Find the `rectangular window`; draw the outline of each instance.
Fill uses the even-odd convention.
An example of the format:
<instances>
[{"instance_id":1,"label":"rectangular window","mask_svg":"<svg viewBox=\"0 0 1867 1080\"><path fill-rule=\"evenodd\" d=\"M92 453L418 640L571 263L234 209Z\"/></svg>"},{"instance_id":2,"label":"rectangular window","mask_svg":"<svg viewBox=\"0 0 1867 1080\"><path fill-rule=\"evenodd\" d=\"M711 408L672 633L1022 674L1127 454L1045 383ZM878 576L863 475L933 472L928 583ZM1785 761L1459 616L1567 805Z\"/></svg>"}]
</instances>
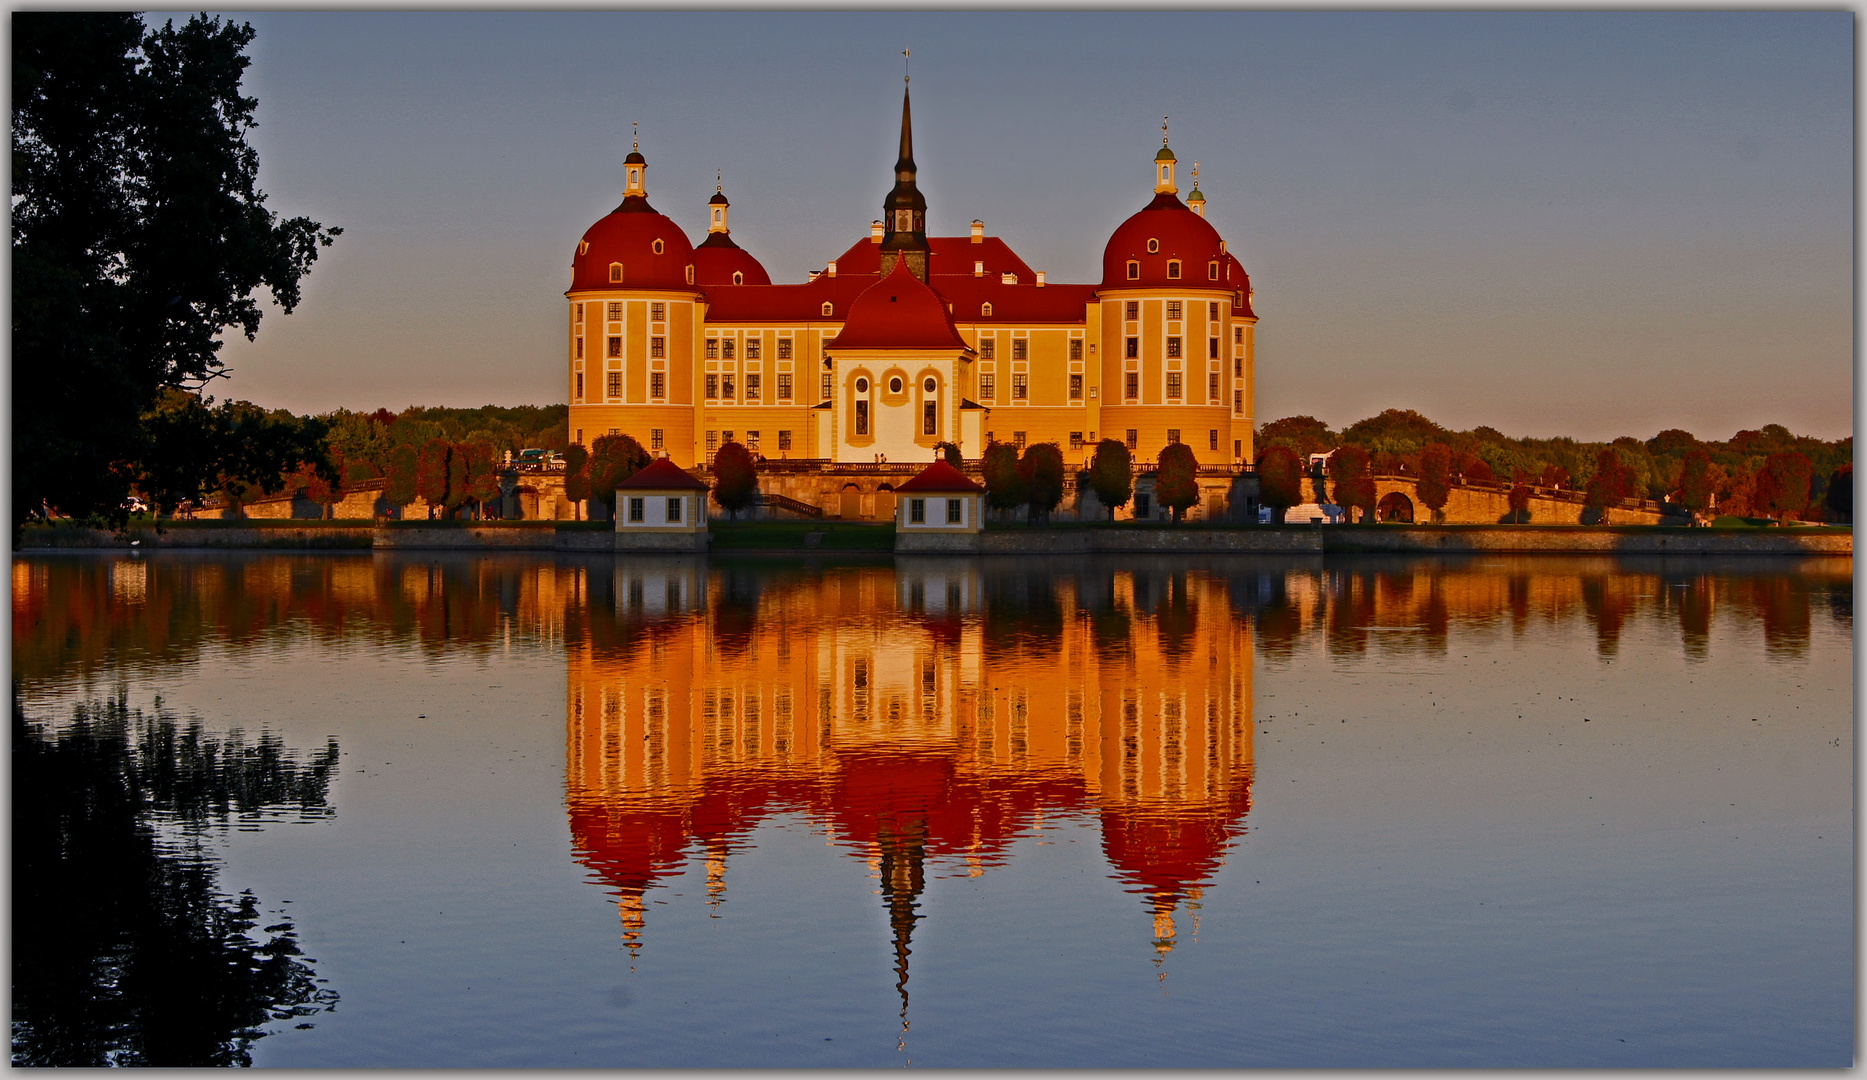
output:
<instances>
[{"instance_id":1,"label":"rectangular window","mask_svg":"<svg viewBox=\"0 0 1867 1080\"><path fill-rule=\"evenodd\" d=\"M1233 404L1234 414L1242 416L1242 390L1234 390Z\"/></svg>"},{"instance_id":2,"label":"rectangular window","mask_svg":"<svg viewBox=\"0 0 1867 1080\"><path fill-rule=\"evenodd\" d=\"M651 398L660 399L665 397L665 388L666 376L664 372L650 372L650 392Z\"/></svg>"},{"instance_id":3,"label":"rectangular window","mask_svg":"<svg viewBox=\"0 0 1867 1080\"><path fill-rule=\"evenodd\" d=\"M645 521L645 497L630 497L628 505L628 521L639 523Z\"/></svg>"},{"instance_id":4,"label":"rectangular window","mask_svg":"<svg viewBox=\"0 0 1867 1080\"><path fill-rule=\"evenodd\" d=\"M623 340L621 336L617 335L608 336L607 343L607 354L609 358L620 358L623 354Z\"/></svg>"},{"instance_id":5,"label":"rectangular window","mask_svg":"<svg viewBox=\"0 0 1867 1080\"><path fill-rule=\"evenodd\" d=\"M1134 451L1138 446L1138 433L1136 429L1126 429L1125 434L1125 447L1130 451Z\"/></svg>"},{"instance_id":6,"label":"rectangular window","mask_svg":"<svg viewBox=\"0 0 1867 1080\"><path fill-rule=\"evenodd\" d=\"M761 432L754 430L748 430L746 434L746 446L748 450L755 451L760 450L761 440Z\"/></svg>"},{"instance_id":7,"label":"rectangular window","mask_svg":"<svg viewBox=\"0 0 1867 1080\"><path fill-rule=\"evenodd\" d=\"M585 340L581 335L575 339L575 358L580 360L585 358L584 348L585 344Z\"/></svg>"},{"instance_id":8,"label":"rectangular window","mask_svg":"<svg viewBox=\"0 0 1867 1080\"><path fill-rule=\"evenodd\" d=\"M1182 355L1182 339L1176 336L1174 337L1168 337L1166 343L1166 355L1168 359L1180 358Z\"/></svg>"},{"instance_id":9,"label":"rectangular window","mask_svg":"<svg viewBox=\"0 0 1867 1080\"><path fill-rule=\"evenodd\" d=\"M778 448L782 451L789 451L792 447L792 432L787 429L781 429L778 434Z\"/></svg>"},{"instance_id":10,"label":"rectangular window","mask_svg":"<svg viewBox=\"0 0 1867 1080\"><path fill-rule=\"evenodd\" d=\"M980 359L987 360L995 359L995 337L982 337L979 342L979 355Z\"/></svg>"},{"instance_id":11,"label":"rectangular window","mask_svg":"<svg viewBox=\"0 0 1867 1080\"><path fill-rule=\"evenodd\" d=\"M652 428L650 433L651 435L651 450L661 450L665 449L665 431L661 428Z\"/></svg>"},{"instance_id":12,"label":"rectangular window","mask_svg":"<svg viewBox=\"0 0 1867 1080\"><path fill-rule=\"evenodd\" d=\"M1015 372L1012 376L1012 394L1013 400L1021 401L1028 399L1028 374Z\"/></svg>"},{"instance_id":13,"label":"rectangular window","mask_svg":"<svg viewBox=\"0 0 1867 1080\"><path fill-rule=\"evenodd\" d=\"M584 374L580 372L575 375L575 386L576 396L580 401L584 396Z\"/></svg>"},{"instance_id":14,"label":"rectangular window","mask_svg":"<svg viewBox=\"0 0 1867 1080\"><path fill-rule=\"evenodd\" d=\"M1137 494L1135 498L1135 514L1137 518L1144 519L1149 516L1150 508L1150 497L1145 494Z\"/></svg>"},{"instance_id":15,"label":"rectangular window","mask_svg":"<svg viewBox=\"0 0 1867 1080\"><path fill-rule=\"evenodd\" d=\"M668 497L666 503L666 520L670 523L682 522L684 497Z\"/></svg>"},{"instance_id":16,"label":"rectangular window","mask_svg":"<svg viewBox=\"0 0 1867 1080\"><path fill-rule=\"evenodd\" d=\"M1216 452L1219 448L1219 433L1215 428L1209 431L1209 449Z\"/></svg>"},{"instance_id":17,"label":"rectangular window","mask_svg":"<svg viewBox=\"0 0 1867 1080\"><path fill-rule=\"evenodd\" d=\"M925 499L915 498L910 500L909 507L909 519L911 523L925 523Z\"/></svg>"},{"instance_id":18,"label":"rectangular window","mask_svg":"<svg viewBox=\"0 0 1867 1080\"><path fill-rule=\"evenodd\" d=\"M717 338L710 338L706 340L705 351L705 359L717 359L719 355L719 343Z\"/></svg>"},{"instance_id":19,"label":"rectangular window","mask_svg":"<svg viewBox=\"0 0 1867 1080\"><path fill-rule=\"evenodd\" d=\"M826 401L831 399L833 395L834 375L830 373L826 373L821 376L821 388L820 399Z\"/></svg>"},{"instance_id":20,"label":"rectangular window","mask_svg":"<svg viewBox=\"0 0 1867 1080\"><path fill-rule=\"evenodd\" d=\"M1167 429L1167 442L1169 445L1178 444L1180 441L1180 433L1179 429Z\"/></svg>"},{"instance_id":21,"label":"rectangular window","mask_svg":"<svg viewBox=\"0 0 1867 1080\"><path fill-rule=\"evenodd\" d=\"M1242 357L1236 357L1234 360L1234 376L1242 379Z\"/></svg>"},{"instance_id":22,"label":"rectangular window","mask_svg":"<svg viewBox=\"0 0 1867 1080\"><path fill-rule=\"evenodd\" d=\"M1072 338L1069 343L1068 359L1080 361L1083 357L1083 341L1079 338Z\"/></svg>"},{"instance_id":23,"label":"rectangular window","mask_svg":"<svg viewBox=\"0 0 1867 1080\"><path fill-rule=\"evenodd\" d=\"M963 500L958 498L947 498L946 503L946 521L951 524L963 524Z\"/></svg>"},{"instance_id":24,"label":"rectangular window","mask_svg":"<svg viewBox=\"0 0 1867 1080\"><path fill-rule=\"evenodd\" d=\"M1138 260L1129 260L1127 263L1127 278L1130 280L1138 280L1140 276L1140 269Z\"/></svg>"},{"instance_id":25,"label":"rectangular window","mask_svg":"<svg viewBox=\"0 0 1867 1080\"><path fill-rule=\"evenodd\" d=\"M793 376L789 373L780 373L777 377L778 397L780 401L789 402L792 397Z\"/></svg>"},{"instance_id":26,"label":"rectangular window","mask_svg":"<svg viewBox=\"0 0 1867 1080\"><path fill-rule=\"evenodd\" d=\"M937 435L937 407L934 401L923 401L923 435Z\"/></svg>"},{"instance_id":27,"label":"rectangular window","mask_svg":"<svg viewBox=\"0 0 1867 1080\"><path fill-rule=\"evenodd\" d=\"M661 336L654 336L650 338L650 359L665 359L666 355L665 346L665 338Z\"/></svg>"},{"instance_id":28,"label":"rectangular window","mask_svg":"<svg viewBox=\"0 0 1867 1080\"><path fill-rule=\"evenodd\" d=\"M792 359L793 342L791 338L784 338L782 337L778 339L777 348L777 358L781 360L787 360Z\"/></svg>"},{"instance_id":29,"label":"rectangular window","mask_svg":"<svg viewBox=\"0 0 1867 1080\"><path fill-rule=\"evenodd\" d=\"M1069 396L1071 400L1081 400L1083 395L1083 384L1084 376L1079 373L1074 373L1069 376Z\"/></svg>"},{"instance_id":30,"label":"rectangular window","mask_svg":"<svg viewBox=\"0 0 1867 1080\"><path fill-rule=\"evenodd\" d=\"M1171 371L1166 374L1166 396L1171 400L1178 400L1182 395L1182 373Z\"/></svg>"},{"instance_id":31,"label":"rectangular window","mask_svg":"<svg viewBox=\"0 0 1867 1080\"><path fill-rule=\"evenodd\" d=\"M706 452L709 458L717 451L719 444L719 433L715 430L706 432L705 444Z\"/></svg>"},{"instance_id":32,"label":"rectangular window","mask_svg":"<svg viewBox=\"0 0 1867 1080\"><path fill-rule=\"evenodd\" d=\"M1026 445L1026 432L1020 431L1014 431L1013 436L1013 445L1022 452Z\"/></svg>"},{"instance_id":33,"label":"rectangular window","mask_svg":"<svg viewBox=\"0 0 1867 1080\"><path fill-rule=\"evenodd\" d=\"M1209 340L1209 359L1220 359L1220 339L1212 336Z\"/></svg>"},{"instance_id":34,"label":"rectangular window","mask_svg":"<svg viewBox=\"0 0 1867 1080\"><path fill-rule=\"evenodd\" d=\"M722 440L725 444L734 441L734 432L730 430L722 431Z\"/></svg>"},{"instance_id":35,"label":"rectangular window","mask_svg":"<svg viewBox=\"0 0 1867 1080\"><path fill-rule=\"evenodd\" d=\"M613 322L619 322L622 318L623 305L619 302L610 302L607 306L607 320Z\"/></svg>"},{"instance_id":36,"label":"rectangular window","mask_svg":"<svg viewBox=\"0 0 1867 1080\"><path fill-rule=\"evenodd\" d=\"M1069 434L1069 445L1071 450L1080 450L1083 446L1083 439L1081 431L1071 431Z\"/></svg>"},{"instance_id":37,"label":"rectangular window","mask_svg":"<svg viewBox=\"0 0 1867 1080\"><path fill-rule=\"evenodd\" d=\"M865 400L857 400L855 404L854 422L855 426L855 435L864 436L869 433L869 402Z\"/></svg>"},{"instance_id":38,"label":"rectangular window","mask_svg":"<svg viewBox=\"0 0 1867 1080\"><path fill-rule=\"evenodd\" d=\"M1137 320L1139 317L1139 305L1138 301L1127 301L1125 307L1125 318L1128 320Z\"/></svg>"},{"instance_id":39,"label":"rectangular window","mask_svg":"<svg viewBox=\"0 0 1867 1080\"><path fill-rule=\"evenodd\" d=\"M762 384L762 377L760 373L748 373L745 378L746 384L746 400L755 401L761 398Z\"/></svg>"},{"instance_id":40,"label":"rectangular window","mask_svg":"<svg viewBox=\"0 0 1867 1080\"><path fill-rule=\"evenodd\" d=\"M1012 342L1012 359L1017 360L1024 360L1028 359L1028 339L1018 339L1014 338Z\"/></svg>"},{"instance_id":41,"label":"rectangular window","mask_svg":"<svg viewBox=\"0 0 1867 1080\"><path fill-rule=\"evenodd\" d=\"M745 354L745 358L749 360L756 360L761 358L762 342L760 338L753 337L746 340Z\"/></svg>"},{"instance_id":42,"label":"rectangular window","mask_svg":"<svg viewBox=\"0 0 1867 1080\"><path fill-rule=\"evenodd\" d=\"M1170 260L1167 265L1167 277L1170 279L1177 279L1181 277L1181 263L1177 260Z\"/></svg>"},{"instance_id":43,"label":"rectangular window","mask_svg":"<svg viewBox=\"0 0 1867 1080\"><path fill-rule=\"evenodd\" d=\"M1139 337L1129 337L1126 339L1125 352L1125 359L1137 359L1139 356Z\"/></svg>"},{"instance_id":44,"label":"rectangular window","mask_svg":"<svg viewBox=\"0 0 1867 1080\"><path fill-rule=\"evenodd\" d=\"M1125 398L1132 401L1139 398L1139 374L1135 372L1127 372L1125 376Z\"/></svg>"},{"instance_id":45,"label":"rectangular window","mask_svg":"<svg viewBox=\"0 0 1867 1080\"><path fill-rule=\"evenodd\" d=\"M1180 320L1182 317L1183 306L1181 301L1167 301L1167 320Z\"/></svg>"},{"instance_id":46,"label":"rectangular window","mask_svg":"<svg viewBox=\"0 0 1867 1080\"><path fill-rule=\"evenodd\" d=\"M724 373L722 376L722 400L729 400L736 397L735 375L732 373Z\"/></svg>"},{"instance_id":47,"label":"rectangular window","mask_svg":"<svg viewBox=\"0 0 1867 1080\"><path fill-rule=\"evenodd\" d=\"M583 303L577 303L574 308L574 321L580 324L584 321L585 316Z\"/></svg>"},{"instance_id":48,"label":"rectangular window","mask_svg":"<svg viewBox=\"0 0 1867 1080\"><path fill-rule=\"evenodd\" d=\"M719 396L719 378L717 374L708 373L705 377L705 396L707 400L716 400Z\"/></svg>"},{"instance_id":49,"label":"rectangular window","mask_svg":"<svg viewBox=\"0 0 1867 1080\"><path fill-rule=\"evenodd\" d=\"M1234 344L1242 344L1243 326L1234 326Z\"/></svg>"},{"instance_id":50,"label":"rectangular window","mask_svg":"<svg viewBox=\"0 0 1867 1080\"><path fill-rule=\"evenodd\" d=\"M736 342L734 339L722 339L722 359L731 360L735 358Z\"/></svg>"},{"instance_id":51,"label":"rectangular window","mask_svg":"<svg viewBox=\"0 0 1867 1080\"><path fill-rule=\"evenodd\" d=\"M1207 400L1214 403L1219 403L1222 399L1220 384L1220 375L1214 372L1209 374Z\"/></svg>"},{"instance_id":52,"label":"rectangular window","mask_svg":"<svg viewBox=\"0 0 1867 1080\"><path fill-rule=\"evenodd\" d=\"M607 396L611 399L620 399L622 392L622 374L618 371L607 372Z\"/></svg>"},{"instance_id":53,"label":"rectangular window","mask_svg":"<svg viewBox=\"0 0 1867 1080\"><path fill-rule=\"evenodd\" d=\"M651 321L660 322L665 320L666 311L664 303L659 302L651 303Z\"/></svg>"},{"instance_id":54,"label":"rectangular window","mask_svg":"<svg viewBox=\"0 0 1867 1080\"><path fill-rule=\"evenodd\" d=\"M1216 302L1209 302L1208 307L1209 321L1216 321L1220 320L1219 304Z\"/></svg>"},{"instance_id":55,"label":"rectangular window","mask_svg":"<svg viewBox=\"0 0 1867 1080\"><path fill-rule=\"evenodd\" d=\"M983 400L995 400L995 374L990 372L980 373L980 395Z\"/></svg>"}]
</instances>

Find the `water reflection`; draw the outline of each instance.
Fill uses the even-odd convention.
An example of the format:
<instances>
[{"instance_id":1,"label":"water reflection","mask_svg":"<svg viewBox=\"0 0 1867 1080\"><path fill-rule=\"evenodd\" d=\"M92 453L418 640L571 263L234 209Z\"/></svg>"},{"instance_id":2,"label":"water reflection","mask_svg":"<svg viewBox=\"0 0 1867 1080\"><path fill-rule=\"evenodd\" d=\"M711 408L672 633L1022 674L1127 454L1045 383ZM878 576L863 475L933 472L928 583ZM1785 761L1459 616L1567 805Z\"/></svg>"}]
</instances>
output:
<instances>
[{"instance_id":1,"label":"water reflection","mask_svg":"<svg viewBox=\"0 0 1867 1080\"><path fill-rule=\"evenodd\" d=\"M79 706L68 725L31 724L15 702L12 764L13 1064L27 1066L248 1066L251 1043L267 1034L266 1024L305 1018L333 1008L337 998L300 953L293 922L276 914L268 926L252 891L229 897L220 889L215 861L202 844L204 830L284 816L303 819L329 816L328 785L339 756L335 741L303 762L273 737L248 744L238 733L221 738L159 712L148 716L118 700Z\"/></svg>"}]
</instances>

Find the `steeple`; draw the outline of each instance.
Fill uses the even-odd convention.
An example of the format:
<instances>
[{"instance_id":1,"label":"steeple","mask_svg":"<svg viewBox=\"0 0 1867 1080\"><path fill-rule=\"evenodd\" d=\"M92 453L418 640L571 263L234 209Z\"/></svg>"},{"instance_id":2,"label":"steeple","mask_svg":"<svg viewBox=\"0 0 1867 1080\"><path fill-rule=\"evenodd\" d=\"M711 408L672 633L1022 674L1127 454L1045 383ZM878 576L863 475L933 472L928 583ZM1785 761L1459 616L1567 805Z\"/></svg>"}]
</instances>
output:
<instances>
[{"instance_id":1,"label":"steeple","mask_svg":"<svg viewBox=\"0 0 1867 1080\"><path fill-rule=\"evenodd\" d=\"M1199 163L1193 162L1192 173L1193 189L1186 199L1187 206L1202 217L1204 217L1206 200L1198 185Z\"/></svg>"},{"instance_id":2,"label":"steeple","mask_svg":"<svg viewBox=\"0 0 1867 1080\"><path fill-rule=\"evenodd\" d=\"M720 174L716 174L716 194L709 201L710 216L708 230L709 234L729 234L728 214L730 203L723 193L723 180Z\"/></svg>"},{"instance_id":3,"label":"steeple","mask_svg":"<svg viewBox=\"0 0 1867 1080\"><path fill-rule=\"evenodd\" d=\"M632 151L624 158L626 183L623 203L617 208L622 211L639 212L653 212L646 199L645 182L646 161L639 149L639 120L632 141Z\"/></svg>"},{"instance_id":4,"label":"steeple","mask_svg":"<svg viewBox=\"0 0 1867 1080\"><path fill-rule=\"evenodd\" d=\"M912 274L921 281L926 282L929 247L925 222L926 202L916 183L916 167L912 152L911 115L907 79L904 74L904 91L899 153L895 168L896 183L884 201L884 234L880 249L880 274L885 277L899 260L905 259Z\"/></svg>"},{"instance_id":5,"label":"steeple","mask_svg":"<svg viewBox=\"0 0 1867 1080\"><path fill-rule=\"evenodd\" d=\"M1163 146L1155 156L1156 182L1155 193L1177 193L1176 172L1177 158L1168 145L1168 118L1164 116L1162 128L1163 134Z\"/></svg>"}]
</instances>

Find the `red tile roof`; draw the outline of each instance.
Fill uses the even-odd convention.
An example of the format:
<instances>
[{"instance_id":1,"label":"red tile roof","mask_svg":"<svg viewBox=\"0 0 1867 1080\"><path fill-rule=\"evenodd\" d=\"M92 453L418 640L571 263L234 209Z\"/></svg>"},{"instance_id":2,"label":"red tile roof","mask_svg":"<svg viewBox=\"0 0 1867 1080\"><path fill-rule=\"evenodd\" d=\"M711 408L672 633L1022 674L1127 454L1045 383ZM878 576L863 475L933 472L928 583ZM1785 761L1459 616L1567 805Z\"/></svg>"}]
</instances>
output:
<instances>
[{"instance_id":1,"label":"red tile roof","mask_svg":"<svg viewBox=\"0 0 1867 1080\"><path fill-rule=\"evenodd\" d=\"M966 349L966 344L954 327L944 300L909 271L907 261L903 258L886 278L876 281L850 304L847 318L841 331L828 347L839 349L936 348Z\"/></svg>"},{"instance_id":2,"label":"red tile roof","mask_svg":"<svg viewBox=\"0 0 1867 1080\"><path fill-rule=\"evenodd\" d=\"M897 494L905 492L913 493L917 492L944 493L954 492L975 493L983 490L980 486L944 460L938 460L915 477L895 488Z\"/></svg>"},{"instance_id":3,"label":"red tile roof","mask_svg":"<svg viewBox=\"0 0 1867 1080\"><path fill-rule=\"evenodd\" d=\"M618 490L688 490L707 491L708 486L677 465L671 459L663 457L656 460L616 486Z\"/></svg>"},{"instance_id":4,"label":"red tile roof","mask_svg":"<svg viewBox=\"0 0 1867 1080\"><path fill-rule=\"evenodd\" d=\"M705 287L733 285L733 273L741 273L743 285L770 285L771 281L767 272L757 259L734 242L725 233L710 233L706 239L694 249L694 262L696 266L696 284Z\"/></svg>"},{"instance_id":5,"label":"red tile roof","mask_svg":"<svg viewBox=\"0 0 1867 1080\"><path fill-rule=\"evenodd\" d=\"M694 262L692 245L683 230L669 218L653 210L642 196L630 196L614 211L589 227L573 257L573 280L570 291L629 289L689 289L685 268ZM619 284L610 281L610 264L623 263L623 281ZM654 241L663 241L662 254L654 253Z\"/></svg>"}]
</instances>

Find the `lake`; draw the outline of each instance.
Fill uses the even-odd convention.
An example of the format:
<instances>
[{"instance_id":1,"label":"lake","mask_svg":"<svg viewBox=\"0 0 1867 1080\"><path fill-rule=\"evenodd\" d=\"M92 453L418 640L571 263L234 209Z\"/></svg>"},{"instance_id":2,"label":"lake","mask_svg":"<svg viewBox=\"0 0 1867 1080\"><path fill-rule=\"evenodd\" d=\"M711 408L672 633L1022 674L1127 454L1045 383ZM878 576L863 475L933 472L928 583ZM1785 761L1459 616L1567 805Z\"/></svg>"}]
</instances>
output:
<instances>
[{"instance_id":1,"label":"lake","mask_svg":"<svg viewBox=\"0 0 1867 1080\"><path fill-rule=\"evenodd\" d=\"M1848 1067L1855 1039L1851 558L824 558L252 553L51 554L13 560L15 1063L278 1066Z\"/></svg>"}]
</instances>

